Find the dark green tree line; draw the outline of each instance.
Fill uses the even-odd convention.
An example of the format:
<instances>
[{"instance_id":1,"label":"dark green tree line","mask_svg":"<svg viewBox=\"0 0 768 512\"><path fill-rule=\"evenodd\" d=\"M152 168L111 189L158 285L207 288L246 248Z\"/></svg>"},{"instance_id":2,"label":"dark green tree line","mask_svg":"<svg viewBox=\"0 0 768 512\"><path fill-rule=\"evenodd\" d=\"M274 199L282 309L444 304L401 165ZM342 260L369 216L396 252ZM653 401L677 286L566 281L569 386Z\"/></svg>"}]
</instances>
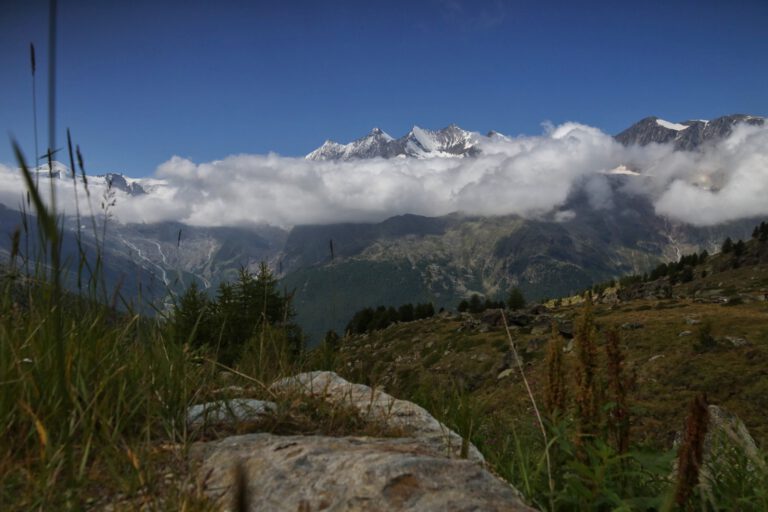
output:
<instances>
[{"instance_id":1,"label":"dark green tree line","mask_svg":"<svg viewBox=\"0 0 768 512\"><path fill-rule=\"evenodd\" d=\"M287 351L292 358L297 358L303 347L303 336L299 328L294 322L295 313L292 307L290 297L287 293L279 293L276 279L266 264L262 262L256 275L244 268L240 270L236 281L220 283L215 299L211 299L193 283L178 300L171 319L177 343L189 343L193 347L205 347L215 350L221 363L231 365L236 361L247 343L265 327L280 328L283 332Z\"/></svg>"}]
</instances>

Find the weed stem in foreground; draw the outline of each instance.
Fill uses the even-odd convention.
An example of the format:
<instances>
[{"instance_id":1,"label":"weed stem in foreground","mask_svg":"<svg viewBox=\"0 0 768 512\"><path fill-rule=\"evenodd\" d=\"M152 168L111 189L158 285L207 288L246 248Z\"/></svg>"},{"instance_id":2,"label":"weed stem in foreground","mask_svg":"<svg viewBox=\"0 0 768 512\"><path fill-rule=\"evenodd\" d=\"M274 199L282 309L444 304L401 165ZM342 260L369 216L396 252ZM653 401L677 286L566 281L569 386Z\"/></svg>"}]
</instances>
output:
<instances>
[{"instance_id":1,"label":"weed stem in foreground","mask_svg":"<svg viewBox=\"0 0 768 512\"><path fill-rule=\"evenodd\" d=\"M554 504L552 501L555 489L552 473L551 463L549 449L549 442L545 427L540 412L526 376L519 356L510 332L506 316L503 309L501 311L507 336L515 358L516 363L525 385L529 397L533 406L539 427L543 437L544 443L544 453L546 461L548 481L550 493L550 508L554 511Z\"/></svg>"}]
</instances>

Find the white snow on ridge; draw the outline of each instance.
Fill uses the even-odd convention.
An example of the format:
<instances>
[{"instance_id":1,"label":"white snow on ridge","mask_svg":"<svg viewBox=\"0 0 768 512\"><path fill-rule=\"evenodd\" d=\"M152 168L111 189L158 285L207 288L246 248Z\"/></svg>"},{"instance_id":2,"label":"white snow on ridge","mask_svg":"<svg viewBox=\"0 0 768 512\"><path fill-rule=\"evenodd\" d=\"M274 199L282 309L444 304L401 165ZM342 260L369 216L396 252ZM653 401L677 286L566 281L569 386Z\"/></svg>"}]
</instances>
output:
<instances>
[{"instance_id":1,"label":"white snow on ridge","mask_svg":"<svg viewBox=\"0 0 768 512\"><path fill-rule=\"evenodd\" d=\"M418 143L427 151L434 151L437 145L431 136L423 129L417 126L414 126L411 131L411 132Z\"/></svg>"},{"instance_id":2,"label":"white snow on ridge","mask_svg":"<svg viewBox=\"0 0 768 512\"><path fill-rule=\"evenodd\" d=\"M618 175L624 175L639 176L639 173L630 169L624 165L620 165L617 167L609 170L605 172L605 174Z\"/></svg>"},{"instance_id":3,"label":"white snow on ridge","mask_svg":"<svg viewBox=\"0 0 768 512\"><path fill-rule=\"evenodd\" d=\"M682 124L674 123L661 119L656 119L656 123L661 126L665 128L670 129L677 131L687 130L688 126Z\"/></svg>"}]
</instances>

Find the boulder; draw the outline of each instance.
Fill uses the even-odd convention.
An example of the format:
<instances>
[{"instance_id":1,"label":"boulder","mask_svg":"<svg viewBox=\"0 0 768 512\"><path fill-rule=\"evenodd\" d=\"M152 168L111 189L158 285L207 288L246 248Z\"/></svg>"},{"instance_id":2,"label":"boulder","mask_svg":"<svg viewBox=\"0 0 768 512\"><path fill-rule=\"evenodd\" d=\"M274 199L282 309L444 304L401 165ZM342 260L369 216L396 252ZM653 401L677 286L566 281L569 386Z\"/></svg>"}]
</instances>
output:
<instances>
[{"instance_id":1,"label":"boulder","mask_svg":"<svg viewBox=\"0 0 768 512\"><path fill-rule=\"evenodd\" d=\"M533 510L522 502L512 487L472 461L445 458L429 443L414 438L380 439L360 437L278 436L263 433L229 437L220 441L198 444L192 448L192 457L203 460L199 471L202 491L223 510L232 510L246 504L249 511L394 511L453 512L474 510L508 512Z\"/></svg>"},{"instance_id":2,"label":"boulder","mask_svg":"<svg viewBox=\"0 0 768 512\"><path fill-rule=\"evenodd\" d=\"M214 424L226 424L235 425L240 422L257 421L265 415L276 411L277 407L273 402L252 399L234 398L190 406L187 410L186 418L188 427L199 427Z\"/></svg>"},{"instance_id":3,"label":"boulder","mask_svg":"<svg viewBox=\"0 0 768 512\"><path fill-rule=\"evenodd\" d=\"M534 316L518 311L512 311L507 313L507 320L510 325L516 325L521 327L525 327L529 325L533 320Z\"/></svg>"},{"instance_id":4,"label":"boulder","mask_svg":"<svg viewBox=\"0 0 768 512\"><path fill-rule=\"evenodd\" d=\"M525 350L526 353L533 353L538 351L542 349L548 342L547 338L532 338L528 340Z\"/></svg>"},{"instance_id":5,"label":"boulder","mask_svg":"<svg viewBox=\"0 0 768 512\"><path fill-rule=\"evenodd\" d=\"M708 405L709 424L704 441L703 463L700 475L700 487L703 494L709 498L711 503L715 503L711 497L712 485L720 480L722 475L729 475L743 471L754 473L758 467L762 473L767 470L765 461L762 457L753 438L742 420L734 414L716 405ZM683 438L682 432L678 432L675 439L675 447L678 448ZM745 465L740 468L735 465Z\"/></svg>"},{"instance_id":6,"label":"boulder","mask_svg":"<svg viewBox=\"0 0 768 512\"><path fill-rule=\"evenodd\" d=\"M499 373L496 378L499 380L510 377L513 373L513 369L509 368L507 368Z\"/></svg>"},{"instance_id":7,"label":"boulder","mask_svg":"<svg viewBox=\"0 0 768 512\"><path fill-rule=\"evenodd\" d=\"M558 330L560 335L564 338L569 339L573 338L574 331L573 320L558 320Z\"/></svg>"},{"instance_id":8,"label":"boulder","mask_svg":"<svg viewBox=\"0 0 768 512\"><path fill-rule=\"evenodd\" d=\"M350 406L356 409L361 417L369 421L378 422L389 428L402 431L409 436L418 438L423 442L433 447L433 451L451 457L460 457L464 440L459 435L437 420L423 408L409 401L397 399L382 391L365 385L350 383L333 372L325 371L313 371L275 381L270 388L275 393L299 393L323 399L330 403ZM484 462L484 458L477 448L470 443L467 452L467 458L477 462Z\"/></svg>"},{"instance_id":9,"label":"boulder","mask_svg":"<svg viewBox=\"0 0 768 512\"><path fill-rule=\"evenodd\" d=\"M501 309L488 309L482 313L480 318L482 322L492 327L503 327L504 323Z\"/></svg>"},{"instance_id":10,"label":"boulder","mask_svg":"<svg viewBox=\"0 0 768 512\"><path fill-rule=\"evenodd\" d=\"M725 336L724 339L730 343L735 347L741 347L745 346L749 344L749 341L746 339L741 337L731 336Z\"/></svg>"},{"instance_id":11,"label":"boulder","mask_svg":"<svg viewBox=\"0 0 768 512\"><path fill-rule=\"evenodd\" d=\"M535 315L541 315L545 314L549 312L549 308L548 308L543 304L535 304L527 308L527 309L530 314Z\"/></svg>"}]
</instances>

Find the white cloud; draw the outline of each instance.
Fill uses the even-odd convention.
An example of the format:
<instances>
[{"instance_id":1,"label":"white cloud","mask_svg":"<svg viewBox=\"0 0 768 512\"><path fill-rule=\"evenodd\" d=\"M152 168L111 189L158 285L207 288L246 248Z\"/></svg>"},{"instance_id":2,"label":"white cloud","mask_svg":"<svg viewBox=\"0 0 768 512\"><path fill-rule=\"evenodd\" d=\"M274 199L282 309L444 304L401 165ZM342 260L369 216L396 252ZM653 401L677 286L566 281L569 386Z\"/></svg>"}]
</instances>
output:
<instances>
[{"instance_id":1,"label":"white cloud","mask_svg":"<svg viewBox=\"0 0 768 512\"><path fill-rule=\"evenodd\" d=\"M596 128L567 122L558 126L546 126L543 135L483 141L482 154L477 158L379 159L340 162L312 161L275 155L234 155L221 160L199 163L175 156L159 166L152 180L143 180L154 188L148 195L133 197L117 192L114 216L122 222L149 222L175 220L197 225L224 225L266 223L283 226L346 221L379 221L396 214L410 213L437 217L456 211L487 215L518 214L526 217L559 209L575 187L583 187L593 208L610 208L614 201L605 173L622 165L640 172L644 176L629 178L632 192L648 195L655 203L658 213L693 224L706 225L754 215L768 215L768 128L739 126L727 140L698 152L676 152L667 144L625 148ZM0 165L0 201L12 208L20 204L23 187L18 171ZM60 185L58 205L69 213L74 211L72 182L64 179ZM91 179L91 195L97 212L105 184ZM85 199L81 189L81 210Z\"/></svg>"},{"instance_id":2,"label":"white cloud","mask_svg":"<svg viewBox=\"0 0 768 512\"><path fill-rule=\"evenodd\" d=\"M747 217L768 215L768 128L739 125L731 136L716 146L708 147L701 153L679 153L662 161L653 169L663 176L668 185L655 202L657 212L692 224L709 225Z\"/></svg>"}]
</instances>

